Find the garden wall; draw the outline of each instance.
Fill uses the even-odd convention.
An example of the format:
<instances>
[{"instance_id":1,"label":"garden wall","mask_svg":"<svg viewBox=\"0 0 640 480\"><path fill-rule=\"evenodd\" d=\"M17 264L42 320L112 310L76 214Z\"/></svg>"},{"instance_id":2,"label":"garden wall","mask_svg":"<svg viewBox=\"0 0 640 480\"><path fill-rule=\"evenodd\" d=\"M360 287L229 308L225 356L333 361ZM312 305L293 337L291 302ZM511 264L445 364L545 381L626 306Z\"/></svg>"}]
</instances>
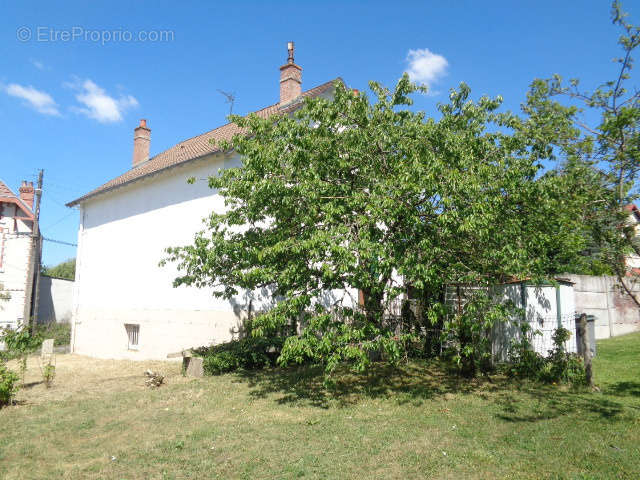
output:
<instances>
[{"instance_id":1,"label":"garden wall","mask_svg":"<svg viewBox=\"0 0 640 480\"><path fill-rule=\"evenodd\" d=\"M74 281L41 275L40 280L38 323L50 323L54 322L61 323L69 323L71 319L72 309L72 300Z\"/></svg>"},{"instance_id":2,"label":"garden wall","mask_svg":"<svg viewBox=\"0 0 640 480\"><path fill-rule=\"evenodd\" d=\"M615 277L611 276L568 275L563 275L574 283L575 306L576 313L584 313L595 316L595 331L596 339L608 338L640 330L640 309L633 300L624 290ZM627 285L631 287L632 291L640 296L640 286L629 281Z\"/></svg>"}]
</instances>

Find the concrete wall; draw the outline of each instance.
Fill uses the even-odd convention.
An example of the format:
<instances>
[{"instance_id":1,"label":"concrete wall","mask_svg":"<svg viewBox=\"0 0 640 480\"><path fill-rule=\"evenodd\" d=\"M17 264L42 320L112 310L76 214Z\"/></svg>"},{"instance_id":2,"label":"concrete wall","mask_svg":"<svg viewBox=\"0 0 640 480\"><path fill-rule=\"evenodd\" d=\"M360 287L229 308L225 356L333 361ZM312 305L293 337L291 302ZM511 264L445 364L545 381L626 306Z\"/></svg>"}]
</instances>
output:
<instances>
[{"instance_id":1,"label":"concrete wall","mask_svg":"<svg viewBox=\"0 0 640 480\"><path fill-rule=\"evenodd\" d=\"M574 284L576 312L595 316L596 321L595 328L596 339L607 338L640 330L640 310L636 304L622 288L615 277L607 276L566 275ZM629 285L633 287L634 292L640 293L640 286L629 281Z\"/></svg>"},{"instance_id":2,"label":"concrete wall","mask_svg":"<svg viewBox=\"0 0 640 480\"><path fill-rule=\"evenodd\" d=\"M16 211L15 206L10 204L0 204L0 282L3 286L4 290L11 298L7 301L0 301L0 328L8 326L14 328L26 321L30 312L31 274L30 256L32 243L31 232L31 222L26 222L14 218Z\"/></svg>"},{"instance_id":3,"label":"concrete wall","mask_svg":"<svg viewBox=\"0 0 640 480\"><path fill-rule=\"evenodd\" d=\"M62 323L67 323L71 322L74 281L51 277L42 275L40 278L40 286L38 320L39 323L49 323L53 322Z\"/></svg>"}]
</instances>

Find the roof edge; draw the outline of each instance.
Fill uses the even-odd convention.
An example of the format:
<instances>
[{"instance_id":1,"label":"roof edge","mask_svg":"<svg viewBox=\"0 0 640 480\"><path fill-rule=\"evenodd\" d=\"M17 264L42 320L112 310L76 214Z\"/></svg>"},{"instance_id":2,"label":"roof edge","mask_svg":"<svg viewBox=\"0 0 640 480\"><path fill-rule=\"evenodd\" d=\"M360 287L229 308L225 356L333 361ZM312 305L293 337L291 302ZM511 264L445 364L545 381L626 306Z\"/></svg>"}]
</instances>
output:
<instances>
[{"instance_id":1,"label":"roof edge","mask_svg":"<svg viewBox=\"0 0 640 480\"><path fill-rule=\"evenodd\" d=\"M167 166L114 185L107 187L98 187L84 195L73 200L65 204L66 207L72 208L84 202L101 194L116 190L118 189L169 170L175 167L186 165L192 162L197 161L209 156L223 152L219 148L198 156L187 159L178 163L172 164ZM168 150L189 140L225 127L234 122L228 122L211 130L180 141L168 149L155 155L145 163L151 162L157 157ZM314 90L330 86L338 82L347 85L341 77L337 77L333 79L311 88L302 93L298 99ZM278 113L287 113L300 106L302 102L296 102L294 101L289 104L285 105L282 109L278 108ZM263 111L278 105L277 103L248 113L245 116ZM129 170L119 176L125 175ZM324 93L324 91L318 94Z\"/></svg>"}]
</instances>

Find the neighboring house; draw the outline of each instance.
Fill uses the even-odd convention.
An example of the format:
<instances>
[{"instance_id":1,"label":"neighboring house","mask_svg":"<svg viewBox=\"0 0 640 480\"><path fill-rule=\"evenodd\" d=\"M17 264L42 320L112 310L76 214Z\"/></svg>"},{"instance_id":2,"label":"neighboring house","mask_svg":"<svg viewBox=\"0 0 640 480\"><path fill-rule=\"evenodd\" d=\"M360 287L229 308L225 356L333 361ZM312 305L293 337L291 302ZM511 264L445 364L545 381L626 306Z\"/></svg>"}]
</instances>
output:
<instances>
[{"instance_id":1,"label":"neighboring house","mask_svg":"<svg viewBox=\"0 0 640 480\"><path fill-rule=\"evenodd\" d=\"M32 234L34 222L33 203L35 190L32 183L23 182L19 190L19 195L14 194L4 182L0 180L0 284L3 288L3 292L9 296L9 300L0 300L0 328L7 327L15 328L27 322L31 311L31 297L34 271L33 266Z\"/></svg>"},{"instance_id":2,"label":"neighboring house","mask_svg":"<svg viewBox=\"0 0 640 480\"><path fill-rule=\"evenodd\" d=\"M629 225L633 226L636 238L640 235L640 209L634 204L629 204L624 207L629 214L628 219ZM640 256L634 253L630 253L626 258L626 263L627 267L633 271L633 273L638 274L640 273Z\"/></svg>"},{"instance_id":3,"label":"neighboring house","mask_svg":"<svg viewBox=\"0 0 640 480\"><path fill-rule=\"evenodd\" d=\"M223 198L209 188L206 181L197 181L194 186L186 183L189 176L202 180L224 168L241 166L240 157L234 152L223 152L209 141L229 140L241 130L234 124L227 124L184 141L149 159L150 131L144 119L134 131L133 161L130 170L67 205L80 209L80 221L72 319L72 352L107 358L164 359L168 354L186 348L225 341L237 334L250 301L253 309L258 309L273 301L267 294L245 292L230 301L214 298L209 290L184 287L173 288L172 282L178 273L174 265L158 267L166 247L192 244L195 232L203 228L202 220L213 211L221 212L225 209ZM280 101L254 113L262 117L291 112L300 106L302 99L308 97L332 98L335 79L303 93L301 86L301 68L293 62L293 47L291 43L288 62L280 68Z\"/></svg>"}]
</instances>

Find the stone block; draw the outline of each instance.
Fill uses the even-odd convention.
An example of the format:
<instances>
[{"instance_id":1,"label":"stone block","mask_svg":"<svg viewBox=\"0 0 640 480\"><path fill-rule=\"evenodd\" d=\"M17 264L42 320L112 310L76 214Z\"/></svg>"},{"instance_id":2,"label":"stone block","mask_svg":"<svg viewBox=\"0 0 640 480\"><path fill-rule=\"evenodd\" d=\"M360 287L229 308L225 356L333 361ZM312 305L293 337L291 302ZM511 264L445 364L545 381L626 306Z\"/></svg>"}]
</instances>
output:
<instances>
[{"instance_id":1,"label":"stone block","mask_svg":"<svg viewBox=\"0 0 640 480\"><path fill-rule=\"evenodd\" d=\"M203 358L199 357L184 357L183 362L184 367L185 365L185 372L186 376L188 376L200 378L204 376L203 363Z\"/></svg>"}]
</instances>

